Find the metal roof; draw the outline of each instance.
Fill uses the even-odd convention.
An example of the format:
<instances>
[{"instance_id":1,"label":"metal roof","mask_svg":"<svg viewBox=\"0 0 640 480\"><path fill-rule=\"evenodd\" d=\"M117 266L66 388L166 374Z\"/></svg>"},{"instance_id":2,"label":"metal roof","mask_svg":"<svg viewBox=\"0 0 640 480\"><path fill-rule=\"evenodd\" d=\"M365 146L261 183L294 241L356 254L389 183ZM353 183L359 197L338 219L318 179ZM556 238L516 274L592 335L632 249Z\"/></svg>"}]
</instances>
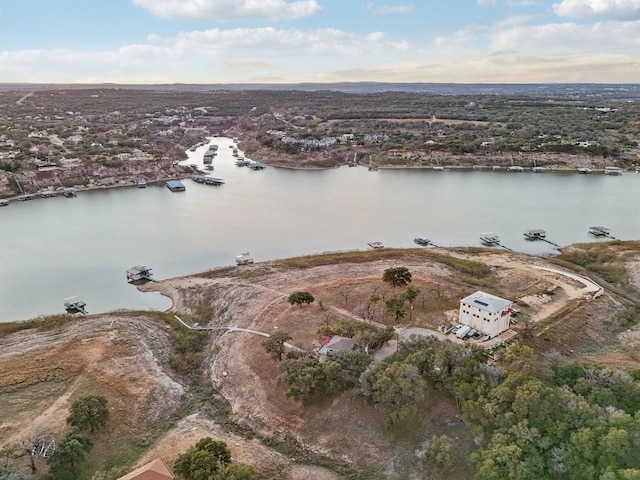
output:
<instances>
[{"instance_id":1,"label":"metal roof","mask_svg":"<svg viewBox=\"0 0 640 480\"><path fill-rule=\"evenodd\" d=\"M468 296L461 300L461 303L470 306L492 313L496 313L511 305L514 302L480 291L478 291Z\"/></svg>"}]
</instances>

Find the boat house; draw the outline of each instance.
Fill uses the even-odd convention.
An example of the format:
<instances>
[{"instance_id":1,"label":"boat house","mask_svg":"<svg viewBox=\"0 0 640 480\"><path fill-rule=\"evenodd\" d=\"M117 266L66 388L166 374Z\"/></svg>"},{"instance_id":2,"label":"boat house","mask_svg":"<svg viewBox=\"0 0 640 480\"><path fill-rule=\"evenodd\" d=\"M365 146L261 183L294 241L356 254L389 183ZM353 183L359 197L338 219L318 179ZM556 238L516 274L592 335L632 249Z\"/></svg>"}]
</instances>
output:
<instances>
[{"instance_id":1,"label":"boat house","mask_svg":"<svg viewBox=\"0 0 640 480\"><path fill-rule=\"evenodd\" d=\"M178 180L171 180L166 182L166 185L169 190L173 192L179 192L184 191L187 189L186 188L182 182Z\"/></svg>"},{"instance_id":2,"label":"boat house","mask_svg":"<svg viewBox=\"0 0 640 480\"><path fill-rule=\"evenodd\" d=\"M251 256L249 252L243 252L243 253L237 256L236 257L236 264L239 265L245 265L249 264L254 263L254 259Z\"/></svg>"},{"instance_id":3,"label":"boat house","mask_svg":"<svg viewBox=\"0 0 640 480\"><path fill-rule=\"evenodd\" d=\"M528 240L538 240L545 239L546 235L546 231L541 229L534 229L532 230L528 230L524 232L524 237Z\"/></svg>"},{"instance_id":4,"label":"boat house","mask_svg":"<svg viewBox=\"0 0 640 480\"><path fill-rule=\"evenodd\" d=\"M509 329L511 318L511 309L513 302L482 291L478 291L460 300L459 323L493 338L505 331Z\"/></svg>"},{"instance_id":5,"label":"boat house","mask_svg":"<svg viewBox=\"0 0 640 480\"><path fill-rule=\"evenodd\" d=\"M86 304L81 298L77 296L72 296L74 297L69 297L64 299L64 305L66 310L70 313L74 313L78 312L87 315L88 313L85 308Z\"/></svg>"},{"instance_id":6,"label":"boat house","mask_svg":"<svg viewBox=\"0 0 640 480\"><path fill-rule=\"evenodd\" d=\"M146 280L150 280L153 274L152 269L146 266L141 265L137 265L132 267L126 271L126 278L129 283L137 281Z\"/></svg>"}]
</instances>

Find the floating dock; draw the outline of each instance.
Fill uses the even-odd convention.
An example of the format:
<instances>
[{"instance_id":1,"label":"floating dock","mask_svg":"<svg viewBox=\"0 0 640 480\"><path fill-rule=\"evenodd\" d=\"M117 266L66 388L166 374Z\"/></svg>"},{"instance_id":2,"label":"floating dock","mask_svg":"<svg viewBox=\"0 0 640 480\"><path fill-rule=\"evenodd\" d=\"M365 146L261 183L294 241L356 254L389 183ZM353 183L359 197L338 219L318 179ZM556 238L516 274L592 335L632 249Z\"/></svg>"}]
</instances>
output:
<instances>
[{"instance_id":1,"label":"floating dock","mask_svg":"<svg viewBox=\"0 0 640 480\"><path fill-rule=\"evenodd\" d=\"M510 251L514 251L509 248L502 244L501 244L499 235L493 232L488 232L480 234L480 240L484 245L489 246L497 246L505 249Z\"/></svg>"},{"instance_id":2,"label":"floating dock","mask_svg":"<svg viewBox=\"0 0 640 480\"><path fill-rule=\"evenodd\" d=\"M540 240L550 244L554 246L559 247L559 245L546 239L546 231L541 229L531 229L533 230L528 230L524 232L525 239L532 241L536 240Z\"/></svg>"},{"instance_id":3,"label":"floating dock","mask_svg":"<svg viewBox=\"0 0 640 480\"><path fill-rule=\"evenodd\" d=\"M495 246L500 244L500 236L495 233L491 232L487 232L485 233L481 233L480 236L480 241L484 244L490 246Z\"/></svg>"},{"instance_id":4,"label":"floating dock","mask_svg":"<svg viewBox=\"0 0 640 480\"><path fill-rule=\"evenodd\" d=\"M592 226L594 227L589 227L588 233L594 236L599 237L605 237L613 239L615 239L616 238L610 235L611 230L610 229L602 226Z\"/></svg>"},{"instance_id":5,"label":"floating dock","mask_svg":"<svg viewBox=\"0 0 640 480\"><path fill-rule=\"evenodd\" d=\"M195 175L190 178L194 181L194 182L207 185L213 185L215 186L222 185L225 183L223 179L219 178L217 178L205 175Z\"/></svg>"},{"instance_id":6,"label":"floating dock","mask_svg":"<svg viewBox=\"0 0 640 480\"><path fill-rule=\"evenodd\" d=\"M605 175L611 175L615 176L622 175L622 169L618 167L605 167L604 172Z\"/></svg>"},{"instance_id":7,"label":"floating dock","mask_svg":"<svg viewBox=\"0 0 640 480\"><path fill-rule=\"evenodd\" d=\"M126 273L127 282L131 283L139 281L156 281L151 277L153 276L152 269L146 266L142 265L136 265L127 270Z\"/></svg>"},{"instance_id":8,"label":"floating dock","mask_svg":"<svg viewBox=\"0 0 640 480\"><path fill-rule=\"evenodd\" d=\"M79 296L74 296L64 299L64 305L66 310L70 313L80 313L87 316L88 313L85 308L86 304Z\"/></svg>"},{"instance_id":9,"label":"floating dock","mask_svg":"<svg viewBox=\"0 0 640 480\"><path fill-rule=\"evenodd\" d=\"M169 190L173 192L178 192L185 191L186 189L185 185L180 181L178 180L171 180L166 182L166 185Z\"/></svg>"}]
</instances>

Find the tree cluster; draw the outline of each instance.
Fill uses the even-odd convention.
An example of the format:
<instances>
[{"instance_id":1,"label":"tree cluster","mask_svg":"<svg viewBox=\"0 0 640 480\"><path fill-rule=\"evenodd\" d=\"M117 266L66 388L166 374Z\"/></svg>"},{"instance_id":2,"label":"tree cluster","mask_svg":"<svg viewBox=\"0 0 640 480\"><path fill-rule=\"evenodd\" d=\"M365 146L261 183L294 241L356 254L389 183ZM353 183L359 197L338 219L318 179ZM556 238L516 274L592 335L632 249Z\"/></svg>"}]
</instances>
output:
<instances>
[{"instance_id":1,"label":"tree cluster","mask_svg":"<svg viewBox=\"0 0 640 480\"><path fill-rule=\"evenodd\" d=\"M222 441L216 441L209 437L204 437L177 458L173 466L174 473L182 480L257 480L258 476L252 467L242 464L233 464L230 451L226 443Z\"/></svg>"},{"instance_id":2,"label":"tree cluster","mask_svg":"<svg viewBox=\"0 0 640 480\"><path fill-rule=\"evenodd\" d=\"M280 365L279 374L279 381L286 385L285 395L298 401L306 404L321 400L331 395L345 391L357 386L360 375L364 372L371 362L371 356L359 351L350 351L332 355L322 362L318 358L305 356L285 359Z\"/></svg>"}]
</instances>

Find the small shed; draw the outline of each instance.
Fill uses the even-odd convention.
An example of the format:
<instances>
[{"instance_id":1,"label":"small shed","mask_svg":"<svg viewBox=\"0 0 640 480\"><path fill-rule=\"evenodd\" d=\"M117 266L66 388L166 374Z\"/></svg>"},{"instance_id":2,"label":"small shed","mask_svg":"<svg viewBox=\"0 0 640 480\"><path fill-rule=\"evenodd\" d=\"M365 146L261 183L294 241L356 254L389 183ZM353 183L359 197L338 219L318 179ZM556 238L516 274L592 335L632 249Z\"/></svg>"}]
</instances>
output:
<instances>
[{"instance_id":1,"label":"small shed","mask_svg":"<svg viewBox=\"0 0 640 480\"><path fill-rule=\"evenodd\" d=\"M324 345L318 349L318 354L322 356L326 356L350 351L354 349L356 345L355 341L351 338L340 336L335 336L326 341Z\"/></svg>"}]
</instances>

